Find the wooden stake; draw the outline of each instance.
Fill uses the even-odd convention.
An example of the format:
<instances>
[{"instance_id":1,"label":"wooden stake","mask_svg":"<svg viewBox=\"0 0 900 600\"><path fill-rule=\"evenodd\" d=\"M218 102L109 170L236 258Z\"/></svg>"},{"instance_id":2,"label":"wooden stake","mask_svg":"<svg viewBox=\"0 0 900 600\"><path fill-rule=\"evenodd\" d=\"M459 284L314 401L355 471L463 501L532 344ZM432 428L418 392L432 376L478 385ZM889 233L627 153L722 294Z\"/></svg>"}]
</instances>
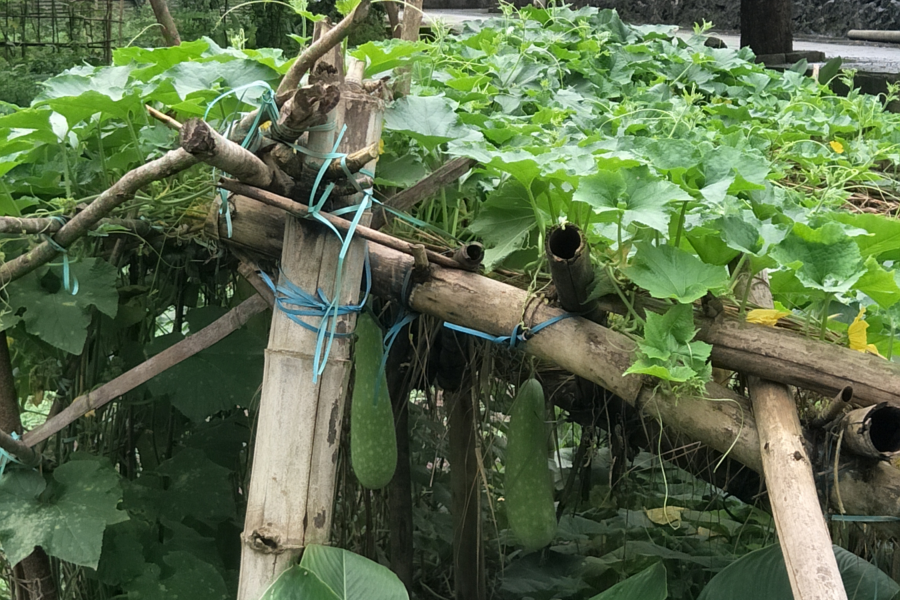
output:
<instances>
[{"instance_id":1,"label":"wooden stake","mask_svg":"<svg viewBox=\"0 0 900 600\"><path fill-rule=\"evenodd\" d=\"M302 548L311 543L326 544L329 540L342 415L350 369L350 337L335 338L321 374L315 375L319 360L325 360L316 330L311 331L296 323L282 309L274 313L267 351L244 533L238 600L257 600L272 581L294 563ZM342 243L332 231L321 225L290 217L285 228L281 267L284 279L308 293L320 292L344 306L357 303L365 257L365 241L355 238L343 262L341 279L336 279ZM362 87L342 84L340 104L329 116L329 121L347 125L342 153L368 146L381 138L383 100L359 93ZM307 144L313 152L331 153L335 130L310 132ZM356 317L353 313L340 316L333 328L341 337L353 332ZM330 323L318 317L302 317L313 329ZM309 156L303 169L318 170L323 160Z\"/></svg>"},{"instance_id":2,"label":"wooden stake","mask_svg":"<svg viewBox=\"0 0 900 600\"><path fill-rule=\"evenodd\" d=\"M755 377L748 377L748 384L753 410L757 422L763 469L774 520L795 600L842 599L847 598L835 557L831 550L832 542L820 506L813 472L804 442L804 436L793 397L787 386ZM774 306L765 271L744 285L750 285L750 299L757 305L770 308Z\"/></svg>"}]
</instances>

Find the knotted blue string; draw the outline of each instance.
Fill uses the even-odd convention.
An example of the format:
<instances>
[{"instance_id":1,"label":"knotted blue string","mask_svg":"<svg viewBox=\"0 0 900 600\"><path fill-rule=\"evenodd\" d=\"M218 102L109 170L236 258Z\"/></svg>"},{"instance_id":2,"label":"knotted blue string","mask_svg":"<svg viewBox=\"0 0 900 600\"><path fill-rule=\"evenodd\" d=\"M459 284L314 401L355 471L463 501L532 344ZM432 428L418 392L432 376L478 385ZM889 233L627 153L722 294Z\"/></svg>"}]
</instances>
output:
<instances>
[{"instance_id":1,"label":"knotted blue string","mask_svg":"<svg viewBox=\"0 0 900 600\"><path fill-rule=\"evenodd\" d=\"M12 462L18 464L23 464L18 460L11 454L4 449L0 448L0 476L1 478L8 464L8 463ZM9 436L18 441L20 439L19 435L15 432L11 432Z\"/></svg>"},{"instance_id":2,"label":"knotted blue string","mask_svg":"<svg viewBox=\"0 0 900 600\"><path fill-rule=\"evenodd\" d=\"M324 291L320 289L313 295L306 292L291 282L282 272L277 286L264 271L260 270L259 273L263 280L275 295L275 303L278 309L286 314L291 320L309 331L316 333L316 344L313 368L313 384L317 381L325 367L334 337L348 337L350 333L341 333L334 331L338 316L361 312L364 308L371 288L371 269L367 250L364 263L365 290L359 304L339 305L336 300L329 300ZM321 319L318 325L313 325L304 321L302 317Z\"/></svg>"},{"instance_id":3,"label":"knotted blue string","mask_svg":"<svg viewBox=\"0 0 900 600\"><path fill-rule=\"evenodd\" d=\"M63 281L64 289L72 295L77 295L79 288L79 283L76 277L70 273L70 264L68 250L57 242L49 235L45 235L44 238L56 251L62 254L63 258ZM61 216L55 216L51 218L62 223L62 225L66 225L66 219Z\"/></svg>"},{"instance_id":4,"label":"knotted blue string","mask_svg":"<svg viewBox=\"0 0 900 600\"><path fill-rule=\"evenodd\" d=\"M231 95L241 94L238 100L243 103L243 92L255 87L263 87L264 91L261 99L261 103L251 126L240 145L244 148L248 148L256 144L259 138L259 127L265 120L275 122L279 117L279 110L275 101L275 94L271 87L264 81L255 81L220 94L208 105L203 117L205 121L213 107L221 100ZM231 216L227 201L227 191L219 189L220 201L220 213L225 215L228 239L232 237L233 229ZM238 119L232 118L225 130L226 137ZM216 170L213 168L213 177L216 178Z\"/></svg>"},{"instance_id":5,"label":"knotted blue string","mask_svg":"<svg viewBox=\"0 0 900 600\"><path fill-rule=\"evenodd\" d=\"M564 313L545 321L529 329L524 327L521 323L516 325L510 335L502 336L493 336L487 333L477 330L445 322L444 326L449 329L484 339L493 343L507 345L509 349L513 350L518 348L534 335L538 333L545 328L550 326L564 319L575 316L573 313Z\"/></svg>"}]
</instances>

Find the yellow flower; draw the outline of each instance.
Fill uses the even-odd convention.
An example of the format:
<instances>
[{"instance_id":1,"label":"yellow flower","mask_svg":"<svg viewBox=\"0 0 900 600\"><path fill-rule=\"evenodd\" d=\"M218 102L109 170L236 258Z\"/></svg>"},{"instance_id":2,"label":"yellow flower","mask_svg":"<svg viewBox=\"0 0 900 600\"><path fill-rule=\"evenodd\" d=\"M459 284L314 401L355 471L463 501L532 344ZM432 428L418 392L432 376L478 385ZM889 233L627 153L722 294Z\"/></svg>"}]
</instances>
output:
<instances>
[{"instance_id":1,"label":"yellow flower","mask_svg":"<svg viewBox=\"0 0 900 600\"><path fill-rule=\"evenodd\" d=\"M850 325L848 329L849 347L860 352L866 352L868 348L866 329L870 326L862 318L867 310L862 306L857 316Z\"/></svg>"},{"instance_id":2,"label":"yellow flower","mask_svg":"<svg viewBox=\"0 0 900 600\"><path fill-rule=\"evenodd\" d=\"M754 323L772 327L775 327L778 320L786 316L790 315L790 312L782 311L775 309L755 309L748 312L745 320L750 323Z\"/></svg>"},{"instance_id":3,"label":"yellow flower","mask_svg":"<svg viewBox=\"0 0 900 600\"><path fill-rule=\"evenodd\" d=\"M842 144L840 142L836 141L830 141L829 144L833 151L837 153L837 154L841 154L844 152L844 148Z\"/></svg>"}]
</instances>

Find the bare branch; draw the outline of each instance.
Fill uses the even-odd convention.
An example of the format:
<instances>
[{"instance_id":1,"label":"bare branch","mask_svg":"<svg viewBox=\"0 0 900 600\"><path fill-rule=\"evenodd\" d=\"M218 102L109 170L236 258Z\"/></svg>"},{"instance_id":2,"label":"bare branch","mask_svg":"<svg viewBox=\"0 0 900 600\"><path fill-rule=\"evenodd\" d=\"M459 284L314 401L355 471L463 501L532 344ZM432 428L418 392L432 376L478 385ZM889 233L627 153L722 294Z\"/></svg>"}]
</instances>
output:
<instances>
[{"instance_id":1,"label":"bare branch","mask_svg":"<svg viewBox=\"0 0 900 600\"><path fill-rule=\"evenodd\" d=\"M198 160L182 149L175 149L162 157L126 173L121 179L103 193L84 210L73 217L53 238L56 245L65 249L89 231L105 216L114 209L132 198L139 189L148 183L171 176L196 164ZM0 285L4 285L25 275L54 259L59 253L56 247L49 242L44 242L28 252L0 266Z\"/></svg>"},{"instance_id":2,"label":"bare branch","mask_svg":"<svg viewBox=\"0 0 900 600\"><path fill-rule=\"evenodd\" d=\"M22 441L29 447L47 439L51 436L90 411L95 410L118 398L157 375L214 344L242 326L253 316L269 307L268 301L257 293L203 329L191 335L95 390L76 398L69 406L37 428L25 434Z\"/></svg>"},{"instance_id":3,"label":"bare branch","mask_svg":"<svg viewBox=\"0 0 900 600\"><path fill-rule=\"evenodd\" d=\"M308 47L299 57L282 80L277 90L277 94L297 88L302 78L317 60L347 37L352 30L353 26L363 21L367 17L370 6L370 0L361 0L360 4L348 15L343 19L332 29Z\"/></svg>"}]
</instances>

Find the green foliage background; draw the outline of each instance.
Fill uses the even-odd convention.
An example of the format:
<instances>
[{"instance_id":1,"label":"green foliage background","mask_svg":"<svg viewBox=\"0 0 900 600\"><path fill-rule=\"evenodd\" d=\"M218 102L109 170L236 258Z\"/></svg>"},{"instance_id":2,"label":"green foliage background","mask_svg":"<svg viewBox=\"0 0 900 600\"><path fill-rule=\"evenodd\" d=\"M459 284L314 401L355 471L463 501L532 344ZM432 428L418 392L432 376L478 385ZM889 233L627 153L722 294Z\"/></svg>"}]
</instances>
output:
<instances>
[{"instance_id":1,"label":"green foliage background","mask_svg":"<svg viewBox=\"0 0 900 600\"><path fill-rule=\"evenodd\" d=\"M708 347L696 341L689 303L711 291L730 299L733 259L772 270L775 297L806 333L843 344L848 322L866 306L870 341L892 359L900 239L896 219L844 210L856 194L897 198L898 118L882 110L878 99L852 92L844 98L804 75L806 65L779 74L754 64L748 51L708 49L701 34L678 39L668 27L628 27L611 11L527 8L454 36L437 26L433 43L366 42L351 50L375 76L410 66L414 75L412 94L393 103L386 116L385 151L378 170L379 193L408 186L453 156L475 157L483 167L417 209L416 215L440 231L430 240L480 239L486 243L488 269L516 274L536 293L544 279L539 250L548 227L563 222L581 225L592 241L601 293L615 293L629 302L639 289L672 305L663 316L626 315L613 324L641 341L633 369L679 385L703 383ZM38 542L49 552L70 598L227 598L235 594L252 431L268 324L262 315L223 341L62 431L42 450L55 468L40 473L10 465L0 481L0 544L12 562ZM741 556L774 541L770 516L647 452L630 454L625 478L612 488L614 458L607 435L553 413L555 438L549 463L559 499L583 438L591 442L593 459L549 549L525 555L510 536L502 490L508 410L517 385L535 365L479 345L481 420L486 563L495 598L582 599L648 585L658 595L664 565L669 599L695 599L713 575ZM201 166L146 188L116 214L146 220L157 232L142 238L110 225L81 240L61 259L6 287L0 321L13 353L21 410L36 425L50 409L102 384L211 322L253 292L235 273L234 260L199 232L214 196L211 172ZM5 106L0 117L0 209L3 215L63 217L90 201L124 173L175 146L175 134L146 116L148 102L181 118L205 115L218 128L260 102L261 87L220 99L222 93L261 80L274 87L289 66L294 50L235 48L206 37L171 48L121 48L110 66L77 66L48 80L28 108ZM452 558L446 415L423 372L414 372L418 386L410 401L417 597L449 593ZM386 494L362 492L342 459L334 543L384 561L388 535ZM27 251L36 239L4 234L0 248L6 261ZM660 523L648 509L674 508L679 518ZM422 318L415 334L428 341L437 324ZM397 222L392 232L413 238L425 235ZM887 555L875 549L870 557L884 565ZM634 574L630 586L609 589Z\"/></svg>"}]
</instances>

